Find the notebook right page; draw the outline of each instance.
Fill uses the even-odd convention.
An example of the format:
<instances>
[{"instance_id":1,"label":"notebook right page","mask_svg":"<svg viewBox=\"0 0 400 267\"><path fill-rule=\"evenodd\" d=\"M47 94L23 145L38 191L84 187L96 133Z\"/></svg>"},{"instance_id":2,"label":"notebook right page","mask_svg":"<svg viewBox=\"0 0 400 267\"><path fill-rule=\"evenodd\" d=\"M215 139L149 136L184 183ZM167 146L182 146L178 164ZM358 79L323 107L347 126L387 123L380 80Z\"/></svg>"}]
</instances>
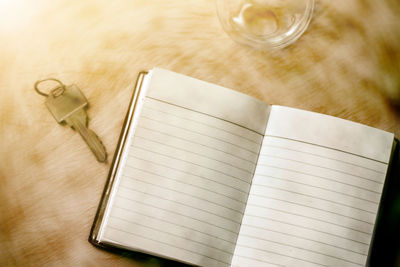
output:
<instances>
[{"instance_id":1,"label":"notebook right page","mask_svg":"<svg viewBox=\"0 0 400 267\"><path fill-rule=\"evenodd\" d=\"M270 115L247 205L235 251L232 266L364 266L366 262L394 138L393 134L363 125L330 116L279 106L273 106Z\"/></svg>"}]
</instances>

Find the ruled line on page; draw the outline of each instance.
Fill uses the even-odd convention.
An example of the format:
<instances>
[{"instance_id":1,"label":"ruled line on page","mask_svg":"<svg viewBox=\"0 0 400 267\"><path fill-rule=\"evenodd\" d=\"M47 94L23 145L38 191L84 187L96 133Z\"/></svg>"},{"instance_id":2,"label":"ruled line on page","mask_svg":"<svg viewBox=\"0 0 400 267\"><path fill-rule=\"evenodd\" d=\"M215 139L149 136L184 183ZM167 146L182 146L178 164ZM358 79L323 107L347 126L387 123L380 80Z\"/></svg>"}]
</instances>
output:
<instances>
[{"instance_id":1,"label":"ruled line on page","mask_svg":"<svg viewBox=\"0 0 400 267\"><path fill-rule=\"evenodd\" d=\"M245 254L253 257L258 254L258 258L268 257L272 259L277 256L284 256L317 264L322 264L330 266L347 266L347 264L363 265L367 258L367 256L354 253L348 251L333 249L335 248L326 249L325 246L321 248L308 246L306 243L296 245L292 245L285 241L281 242L271 239L265 236L261 237L257 236L249 237L241 234L241 244L238 245L238 249L243 253L248 252ZM285 261L281 261L279 262L285 266L300 266L296 265L285 263Z\"/></svg>"},{"instance_id":2,"label":"ruled line on page","mask_svg":"<svg viewBox=\"0 0 400 267\"><path fill-rule=\"evenodd\" d=\"M249 224L243 222L242 227L247 227L254 228L267 231L276 233L287 236L305 240L321 244L343 250L352 252L361 255L365 256L369 255L366 253L362 253L358 251L347 248L343 248L343 247L324 242L321 241L316 239L307 238L303 236L299 235L297 235L281 231L279 231L272 229ZM252 236L255 238L256 238L256 236Z\"/></svg>"},{"instance_id":3,"label":"ruled line on page","mask_svg":"<svg viewBox=\"0 0 400 267\"><path fill-rule=\"evenodd\" d=\"M164 124L184 131L188 131L192 133L199 134L199 135L211 138L221 142L223 142L236 147L240 148L249 152L255 155L259 154L258 153L256 150L252 150L244 146L240 146L232 142L227 141L213 136L191 130L181 127L171 124L163 122L162 121L153 119L149 117L143 116L140 117L143 119L145 119L153 121Z\"/></svg>"},{"instance_id":4,"label":"ruled line on page","mask_svg":"<svg viewBox=\"0 0 400 267\"><path fill-rule=\"evenodd\" d=\"M250 163L254 165L255 166L256 165L255 161L250 160L247 158L239 157L238 155L224 151L214 147L203 144L199 142L195 142L195 141L176 136L171 134L166 133L162 131L155 130L141 125L140 128L143 129L158 133L174 138L185 141L208 148L212 149L216 151L220 152L233 157Z\"/></svg>"},{"instance_id":5,"label":"ruled line on page","mask_svg":"<svg viewBox=\"0 0 400 267\"><path fill-rule=\"evenodd\" d=\"M149 138L146 138L142 136L136 135L135 138L136 139L140 138L145 140L148 141L153 142L161 146L164 146L179 150L185 152L193 154L198 156L203 157L207 159L216 161L222 164L224 164L229 166L232 168L234 168L252 175L254 171L250 171L246 169L236 166L228 162L210 157L208 156L185 149L183 149L179 147L165 144L161 142L156 141Z\"/></svg>"},{"instance_id":6,"label":"ruled line on page","mask_svg":"<svg viewBox=\"0 0 400 267\"><path fill-rule=\"evenodd\" d=\"M137 137L142 137L147 138L151 135L151 139L156 141L183 149L194 151L202 155L206 155L219 160L232 164L247 170L253 171L257 161L257 157L242 149L224 144L218 141L202 136L204 138L198 138L197 136L177 131L171 127L163 127L166 125L158 125L149 121L142 121L138 124L138 128L134 135Z\"/></svg>"},{"instance_id":7,"label":"ruled line on page","mask_svg":"<svg viewBox=\"0 0 400 267\"><path fill-rule=\"evenodd\" d=\"M168 115L173 116L177 118L201 124L215 129L220 130L238 137L245 139L250 142L253 143L257 144L261 144L261 142L254 141L254 140L247 137L225 129L221 127L217 127L214 125L206 123L196 120L188 118L183 116L179 116L175 114L157 109L150 107L146 106L144 109L152 110L153 111ZM148 98L155 101L159 101L158 100L150 98Z\"/></svg>"},{"instance_id":8,"label":"ruled line on page","mask_svg":"<svg viewBox=\"0 0 400 267\"><path fill-rule=\"evenodd\" d=\"M167 113L179 118L193 120L200 123L211 126L216 127L224 131L228 131L235 135L243 136L255 142L262 142L261 134L256 131L252 131L240 124L232 123L231 120L226 120L224 114L219 114L223 116L213 116L208 114L209 112L205 113L200 110L196 109L192 109L189 107L183 107L178 104L178 105L172 101L165 101L151 96L147 96L146 99L147 104L146 107L148 109L152 109ZM229 107L228 113L231 115Z\"/></svg>"},{"instance_id":9,"label":"ruled line on page","mask_svg":"<svg viewBox=\"0 0 400 267\"><path fill-rule=\"evenodd\" d=\"M205 235L209 236L213 238L219 239L230 244L235 245L236 243L231 241L227 239L221 238L220 236L214 235L209 234L211 233L204 232L194 228L186 226L185 225L163 219L159 217L151 216L147 214L122 207L115 205L115 207L120 209L124 210L129 213L135 213L141 216L142 216L154 219L170 224L182 227L202 234Z\"/></svg>"},{"instance_id":10,"label":"ruled line on page","mask_svg":"<svg viewBox=\"0 0 400 267\"><path fill-rule=\"evenodd\" d=\"M125 233L143 238L147 240L150 240L155 242L160 243L186 251L208 258L221 263L229 265L230 262L225 262L218 259L217 258L208 256L204 254L201 254L195 251L189 250L188 249L183 247L179 247L175 245L168 242L163 241L158 239L152 238L148 236L141 235L137 233L135 233L128 231L119 229L115 227L109 226L108 227L116 231L124 232Z\"/></svg>"},{"instance_id":11,"label":"ruled line on page","mask_svg":"<svg viewBox=\"0 0 400 267\"><path fill-rule=\"evenodd\" d=\"M215 181L219 181L224 184L230 184L234 188L241 189L237 191L243 191L246 195L250 187L250 183L237 178L230 175L222 171L217 170L213 167L211 168L204 164L198 164L194 162L188 158L188 160L182 160L178 158L170 156L167 154L155 153L152 151L136 147L135 146L135 151L141 155L139 157L153 161L157 161L162 162L163 165L167 164L175 167L177 167L173 169L180 169L187 170L191 173L199 174L199 176L205 176L210 179ZM128 160L130 160L131 156L128 156ZM248 179L250 179L250 175L248 175ZM132 155L136 155L133 152Z\"/></svg>"},{"instance_id":12,"label":"ruled line on page","mask_svg":"<svg viewBox=\"0 0 400 267\"><path fill-rule=\"evenodd\" d=\"M174 168L170 166L161 164L160 163L149 160L144 159L133 155L130 155L130 158L134 158L143 161L160 166L174 171L181 172L181 173L189 175L194 176L200 179L209 181L217 184L224 187L228 187L231 188L231 189L244 194L247 194L248 192L239 188L234 187L228 184L223 183L209 178L204 176L198 175L194 173L188 172L180 169ZM202 188L207 190L209 190L206 188ZM240 200L236 199L234 200L238 201ZM242 201L240 202L244 203L246 202Z\"/></svg>"},{"instance_id":13,"label":"ruled line on page","mask_svg":"<svg viewBox=\"0 0 400 267\"><path fill-rule=\"evenodd\" d=\"M187 208L183 208L176 205L169 205L168 203L158 204L160 200L154 198L150 199L147 197L132 198L129 194L123 194L117 198L116 206L125 208L125 209L134 211L130 213L119 208L114 208L113 213L109 216L121 216L127 219L148 224L160 229L160 231L166 231L172 233L179 233L185 236L192 236L204 241L204 243L209 243L214 246L220 246L226 248L230 247L233 253L234 246L230 243L222 242L221 239L228 240L232 242L236 242L237 227L232 227L233 224L224 220L218 219L209 214L203 214L203 211L199 211L193 216L189 213ZM161 220L149 220L148 217L134 213L137 209L142 214L163 219ZM211 235L205 236L200 236L197 231L203 232L207 232ZM139 229L131 228L132 231L142 231ZM163 221L170 221L170 226ZM172 225L180 225L179 229ZM156 233L151 233L156 237L159 235ZM218 236L218 239L213 238L212 236Z\"/></svg>"},{"instance_id":14,"label":"ruled line on page","mask_svg":"<svg viewBox=\"0 0 400 267\"><path fill-rule=\"evenodd\" d=\"M352 186L347 185L339 182L325 179L301 173L290 171L291 167L285 170L271 167L267 168L257 169L256 174L260 179L260 184L265 184L278 185L285 184L289 189L302 191L304 192L309 191L310 194L314 194L318 192L328 198L337 197L336 201L347 201L347 203L359 202L368 203L372 206L373 202L380 202L380 193L376 192L373 192ZM352 181L348 181L353 185ZM274 164L269 166L275 166ZM337 193L341 191L341 194Z\"/></svg>"},{"instance_id":15,"label":"ruled line on page","mask_svg":"<svg viewBox=\"0 0 400 267\"><path fill-rule=\"evenodd\" d=\"M322 255L341 260L359 265L359 263L347 260L343 258L335 256L333 256L329 254L320 252L320 251L309 249L302 247L293 245L289 245L283 242L279 242L272 240L264 238L261 238L257 236L248 235L246 234L241 235L248 238L260 240L273 243L284 246L293 248L307 251L313 253ZM253 247L248 246L248 248L256 249L260 249L259 248ZM364 256L366 256L358 253L357 254Z\"/></svg>"},{"instance_id":16,"label":"ruled line on page","mask_svg":"<svg viewBox=\"0 0 400 267\"><path fill-rule=\"evenodd\" d=\"M338 149L331 147L320 145L312 143L294 139L290 138L266 134L265 136L282 139L284 139L288 140L302 143L314 146L316 146L327 149L340 152L358 157L373 161L387 165L387 162L380 161L372 158L363 156L353 153L339 149Z\"/></svg>"},{"instance_id":17,"label":"ruled line on page","mask_svg":"<svg viewBox=\"0 0 400 267\"><path fill-rule=\"evenodd\" d=\"M125 176L129 179L133 181L138 181L141 183L145 183L145 184L160 188L166 190L179 193L189 197L193 198L210 203L229 210L235 212L239 213L239 214L243 215L243 211L229 207L222 205L218 203L205 198L204 198L194 195L184 192L174 189L159 185L160 184L153 183L143 180L136 178L135 179L131 177ZM157 174L158 177L165 178L164 176L158 175ZM137 169L137 168L129 166L132 168ZM124 186L126 188L130 188L125 186ZM140 191L139 191L137 192L142 192Z\"/></svg>"},{"instance_id":18,"label":"ruled line on page","mask_svg":"<svg viewBox=\"0 0 400 267\"><path fill-rule=\"evenodd\" d=\"M299 204L297 202L291 201L283 201L279 198L269 197L264 196L264 199L269 200L267 199L274 200L280 202L280 201L295 205L302 206L306 208L328 213L330 214L337 215L337 216L349 219L369 225L370 227L375 224L368 221L367 221L353 217L336 212L332 211L328 211L323 209L317 208L310 206ZM304 216L299 212L291 212L289 213L287 210L283 209L278 209L267 206L253 204L249 204L249 206L257 207L262 208L267 208L272 209L277 211L281 211L287 213L295 215ZM259 197L259 195L256 196ZM315 217L310 217L313 218ZM319 218L314 218L317 219Z\"/></svg>"},{"instance_id":19,"label":"ruled line on page","mask_svg":"<svg viewBox=\"0 0 400 267\"><path fill-rule=\"evenodd\" d=\"M283 170L297 173L311 176L327 180L332 181L360 189L374 193L382 194L381 193L381 192L377 190L373 190L363 187L348 183L347 183L333 179L317 175L315 175L311 173L303 172L287 168L284 168L276 166L265 164L258 164L258 166L269 167Z\"/></svg>"},{"instance_id":20,"label":"ruled line on page","mask_svg":"<svg viewBox=\"0 0 400 267\"><path fill-rule=\"evenodd\" d=\"M151 99L156 101L177 107L181 109L192 111L197 113L200 114L227 122L233 125L235 125L242 128L259 135L259 134L261 134L254 130L244 126L227 120L222 118L211 115L206 113L188 108L178 105L165 101L149 96L146 96L147 99Z\"/></svg>"},{"instance_id":21,"label":"ruled line on page","mask_svg":"<svg viewBox=\"0 0 400 267\"><path fill-rule=\"evenodd\" d=\"M111 218L112 218L124 221L130 224L131 224L142 227L157 231L164 234L176 237L192 242L205 246L209 248L212 248L219 251L232 255L232 253L223 249L204 243L201 242L193 239L169 232L161 230L161 229L153 227L151 227L148 225L143 224L136 222L128 220L127 219L115 216L111 216ZM173 225L176 226L176 224Z\"/></svg>"},{"instance_id":22,"label":"ruled line on page","mask_svg":"<svg viewBox=\"0 0 400 267\"><path fill-rule=\"evenodd\" d=\"M257 259L250 257L242 255L236 254L235 256L246 259L253 261L254 261L264 264L273 264L275 266L284 267L286 267L282 265L277 263L277 262L268 261L263 259L264 260L258 259ZM231 267L243 267L243 265L231 264ZM320 266L322 265L317 265Z\"/></svg>"},{"instance_id":23,"label":"ruled line on page","mask_svg":"<svg viewBox=\"0 0 400 267\"><path fill-rule=\"evenodd\" d=\"M290 243L287 236L291 236L301 237L302 240L307 240L318 241L345 250L354 251L365 254L368 254L369 244L370 241L366 242L354 239L350 237L344 237L333 232L324 231L312 228L308 225L304 226L305 225L295 222L296 221L281 220L274 218L267 218L255 215L256 216L245 216L242 224L241 233L248 233L252 231L256 231L258 232L257 236L269 236L271 231L286 234L282 238L285 242Z\"/></svg>"},{"instance_id":24,"label":"ruled line on page","mask_svg":"<svg viewBox=\"0 0 400 267\"><path fill-rule=\"evenodd\" d=\"M279 253L272 251L264 249L249 247L242 245L238 245L239 247L251 249L260 251L264 252L273 253L273 254L281 256L298 260L304 262L315 264L328 267L328 265L325 265L315 262L300 258L287 255L288 254ZM243 257L248 259L255 260L263 262L265 261L261 260L235 253L237 255L235 256Z\"/></svg>"},{"instance_id":25,"label":"ruled line on page","mask_svg":"<svg viewBox=\"0 0 400 267\"><path fill-rule=\"evenodd\" d=\"M196 207L177 201L162 197L158 195L138 190L135 188L124 186L121 185L121 188L124 188L128 190L134 191L139 193L157 198L163 201L171 202L188 207L189 208L194 209L198 211L202 211L211 215L227 220L237 225L240 225L240 221L236 221L232 220L232 218L224 216L220 215L222 214L214 213L212 212L202 208Z\"/></svg>"},{"instance_id":26,"label":"ruled line on page","mask_svg":"<svg viewBox=\"0 0 400 267\"><path fill-rule=\"evenodd\" d=\"M310 198L317 199L339 205L354 209L371 214L376 215L376 212L364 209L350 205L344 204L343 203L331 200L321 197L319 197L303 193L277 187L262 184L258 184L255 186L264 187L270 189L281 191L284 191L293 194L295 194L303 196ZM318 208L311 206L306 205L296 202L289 201L281 199L275 199L277 200L284 201L289 203L296 204L310 208L318 209ZM267 198L271 198L270 196L266 196L259 194L254 193L254 197L255 196ZM328 210L323 210L325 211L344 216L345 217L349 217L339 213L335 213Z\"/></svg>"},{"instance_id":27,"label":"ruled line on page","mask_svg":"<svg viewBox=\"0 0 400 267\"><path fill-rule=\"evenodd\" d=\"M139 128L144 127L161 132L176 136L183 141L183 138L194 144L198 143L219 149L220 150L234 154L242 158L247 158L254 162L257 161L260 144L251 144L251 147L248 147L248 142L240 142L240 138L230 139L229 137L218 132L209 132L202 129L202 125L185 125L178 121L170 122L171 118L167 117L163 118L159 118L155 115L159 114L157 113L150 115L142 114L138 124ZM241 146L234 146L229 144L238 144ZM143 118L145 117L153 118L153 120ZM161 135L160 139L166 138ZM236 127L233 130L237 129L244 130ZM178 127L183 127L186 129L181 129ZM245 147L247 149L242 149L241 147Z\"/></svg>"},{"instance_id":28,"label":"ruled line on page","mask_svg":"<svg viewBox=\"0 0 400 267\"><path fill-rule=\"evenodd\" d=\"M258 173L257 175L260 176L286 182L302 185L309 187L315 188L327 191L341 195L347 196L350 197L357 199L375 204L379 204L379 202L378 201L374 201L363 198L358 197L353 195L354 194L350 194L338 191L323 187L300 182L289 179L287 179L279 177L275 177L271 175L267 175Z\"/></svg>"},{"instance_id":29,"label":"ruled line on page","mask_svg":"<svg viewBox=\"0 0 400 267\"><path fill-rule=\"evenodd\" d=\"M127 163L126 167L129 168L133 168L142 172L157 176L173 181L174 181L181 184L190 186L195 187L199 189L214 193L227 198L231 201L233 201L237 202L241 204L246 204L246 202L239 199L236 199L231 196L224 194L220 191L213 191L205 187L203 187L196 185L192 183L184 182L180 180L171 178L172 177L163 176L157 173L153 172L143 169L137 168L136 166L128 165Z\"/></svg>"},{"instance_id":30,"label":"ruled line on page","mask_svg":"<svg viewBox=\"0 0 400 267\"><path fill-rule=\"evenodd\" d=\"M280 157L275 155L261 154L260 153L260 157L266 157L278 159L295 162L319 168L321 168L335 172L341 173L347 175L370 181L379 184L383 185L383 182L378 181L361 176L346 172L342 171L332 168L330 168L302 161L288 158Z\"/></svg>"},{"instance_id":31,"label":"ruled line on page","mask_svg":"<svg viewBox=\"0 0 400 267\"><path fill-rule=\"evenodd\" d=\"M322 218L315 218L313 211L313 209L303 208L292 204L286 205L280 201L270 204L267 200L257 199L253 198L247 206L244 218L248 217L252 217L269 220L273 220L281 222L285 222L291 225L302 227L306 229L310 229L317 230L324 233L330 233L335 236L346 238L351 237L350 239L359 241L363 243L369 243L372 235L373 227L370 225L352 220L348 220L347 218L321 211L321 215L325 216Z\"/></svg>"},{"instance_id":32,"label":"ruled line on page","mask_svg":"<svg viewBox=\"0 0 400 267\"><path fill-rule=\"evenodd\" d=\"M237 234L236 232L231 230L232 229L225 228L216 224L209 222L211 221L202 220L195 218L191 216L186 215L183 213L181 213L167 209L161 208L158 206L154 205L144 202L133 199L127 197L121 196L117 196L120 198L133 202L141 204L145 206L151 207L154 208L170 213L184 217L188 218L192 220L195 220L210 226L220 229L220 230L228 232L232 234ZM195 229L190 229L193 230Z\"/></svg>"},{"instance_id":33,"label":"ruled line on page","mask_svg":"<svg viewBox=\"0 0 400 267\"><path fill-rule=\"evenodd\" d=\"M370 168L360 165L356 164L346 161L341 160L336 158L323 156L315 153L311 153L309 152L296 149L287 148L287 147L273 145L265 143L263 143L263 146L266 147L276 148L290 151L303 153L306 154L318 157L325 159L329 159L330 160L335 161L346 164L358 167L374 172L385 175L385 172L384 172ZM269 136L269 137L276 138L278 137Z\"/></svg>"},{"instance_id":34,"label":"ruled line on page","mask_svg":"<svg viewBox=\"0 0 400 267\"><path fill-rule=\"evenodd\" d=\"M254 215L246 213L245 216L248 217L254 217L266 220L274 221L280 223L286 224L297 227L302 228L316 232L322 233L324 234L331 235L337 237L354 242L365 245L369 245L369 243L368 243L353 239L344 237L339 235L335 234L325 231L317 230L314 228L309 227L298 224L293 223L281 220L270 218L272 217L265 217L258 215Z\"/></svg>"},{"instance_id":35,"label":"ruled line on page","mask_svg":"<svg viewBox=\"0 0 400 267\"><path fill-rule=\"evenodd\" d=\"M266 149L264 150L276 150L276 146L281 147L277 149L282 152L286 151L290 153L284 153L289 155L292 157L297 154L302 154L307 155L307 159L315 159L315 161L321 160L325 161L327 160L331 162L335 165L339 164L345 167L356 167L354 168L367 171L372 172L371 170L375 170L375 173L383 175L386 173L387 165L383 163L360 157L344 152L330 149L308 143L294 141L293 138L289 139L282 138L271 136L266 136L263 140L263 145ZM303 157L299 155L295 158ZM369 147L372 144L367 143ZM321 137L317 137L318 140Z\"/></svg>"},{"instance_id":36,"label":"ruled line on page","mask_svg":"<svg viewBox=\"0 0 400 267\"><path fill-rule=\"evenodd\" d=\"M292 236L283 236L270 231L264 232L256 231L252 231L246 228L246 231L240 235L243 245L247 247L262 248L272 249L277 252L291 251L293 253L300 255L304 253L304 256L310 256L324 260L325 256L339 260L345 259L345 261L360 264L365 261L367 257L367 253L355 253L342 248L339 248L328 245L294 237ZM298 251L293 251L293 249Z\"/></svg>"},{"instance_id":37,"label":"ruled line on page","mask_svg":"<svg viewBox=\"0 0 400 267\"><path fill-rule=\"evenodd\" d=\"M296 246L289 246L286 244L278 244L268 240L264 241L259 238L255 238L247 241L251 244L259 244L256 246L242 244L243 240L246 236L239 236L241 243L238 243L235 252L233 260L233 265L242 266L246 266L248 265L238 264L240 261L239 257L244 257L249 260L262 262L267 258L279 266L302 266L306 263L321 266L349 266L346 264L351 264L351 266L357 265L364 266L362 263L366 257L362 255L354 255L353 260L345 257L341 257L339 253L336 255L321 253L317 253L301 247L297 248ZM295 260L295 262L286 260L289 258ZM257 266L264 266L262 265L254 265Z\"/></svg>"},{"instance_id":38,"label":"ruled line on page","mask_svg":"<svg viewBox=\"0 0 400 267\"><path fill-rule=\"evenodd\" d=\"M245 180L245 179L235 176L229 174L222 171L205 166L197 163L171 156L171 155L160 153L156 151L152 150L137 146L138 145L133 144L132 146L135 150L139 149L147 151L153 153L163 156L183 162L198 166L220 174L228 176L228 177L236 179L241 181L242 182L247 184L250 185L250 182Z\"/></svg>"},{"instance_id":39,"label":"ruled line on page","mask_svg":"<svg viewBox=\"0 0 400 267\"><path fill-rule=\"evenodd\" d=\"M306 218L312 220L318 221L336 226L340 227L357 232L368 235L372 235L372 230L371 232L367 232L356 229L355 228L347 227L343 225L335 223L331 221L321 219L303 215L298 213L291 212L285 211L287 210L273 208L261 205L250 204L251 206L266 209L272 210L285 213L285 214L289 214ZM341 215L342 214L333 213L337 215L352 219L354 220L354 218ZM258 215L249 214L249 215L258 217L262 218L266 218L268 217L256 216ZM267 197L270 199L281 201L283 201L279 199L271 198ZM288 203L299 205L298 204L291 202ZM368 222L360 221L363 223L367 223ZM368 223L368 224L372 225L369 223Z\"/></svg>"},{"instance_id":40,"label":"ruled line on page","mask_svg":"<svg viewBox=\"0 0 400 267\"><path fill-rule=\"evenodd\" d=\"M248 151L208 137L203 135L194 134L188 131L183 131L167 125L148 120L141 120L138 124L138 128L135 135L140 136L147 136L151 135L153 139L159 140L160 142L169 143L182 147L183 144L185 144L193 150L198 150L199 153L209 151L208 154L213 154L214 158L216 156L222 160L228 160L228 162L239 162L241 166L245 166L253 168L258 159L258 154L251 153Z\"/></svg>"},{"instance_id":41,"label":"ruled line on page","mask_svg":"<svg viewBox=\"0 0 400 267\"><path fill-rule=\"evenodd\" d=\"M223 192L224 188L217 189L215 192L208 190L201 189L198 187L191 186L184 182L186 179L179 180L162 178L164 177L159 174L155 175L149 172L145 171L141 171L137 168L134 168L127 165L126 167L127 169L126 177L128 177L125 184L130 184L135 183L136 179L140 183L139 186L143 187L144 185L148 185L153 184L152 189L158 193L163 194L172 194L174 191L179 192L183 192L181 198L183 195L187 199L190 195L192 199L197 196L196 200L203 200L212 203L212 202L218 204L222 207L225 207L226 209L239 212L240 210L243 211L246 205L241 200L240 202L231 197L231 198L225 197L226 193L234 194L235 192L224 191ZM172 193L169 189L173 190Z\"/></svg>"},{"instance_id":42,"label":"ruled line on page","mask_svg":"<svg viewBox=\"0 0 400 267\"><path fill-rule=\"evenodd\" d=\"M315 264L322 264L320 263L314 262L306 259L297 257L289 256L286 254L277 253L277 252L270 250L264 249L259 247L255 247L242 245L238 245L238 246L256 250L264 252L273 253L278 255L292 258L298 260ZM339 260L354 264L361 266L365 266L364 265L357 262L351 261L343 258L316 252L315 251L311 251L303 248L293 247L295 246L284 245L290 247L297 249L300 249L306 251L307 251L331 258L338 260ZM266 240L269 242L272 242L268 240Z\"/></svg>"}]
</instances>

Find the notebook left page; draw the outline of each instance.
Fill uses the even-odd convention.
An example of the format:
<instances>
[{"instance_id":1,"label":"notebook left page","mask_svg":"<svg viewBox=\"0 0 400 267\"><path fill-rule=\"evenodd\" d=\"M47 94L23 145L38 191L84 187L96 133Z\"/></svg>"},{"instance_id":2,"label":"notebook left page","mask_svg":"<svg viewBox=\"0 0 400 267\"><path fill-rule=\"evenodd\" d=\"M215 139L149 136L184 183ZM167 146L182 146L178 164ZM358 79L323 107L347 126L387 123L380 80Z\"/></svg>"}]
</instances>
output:
<instances>
[{"instance_id":1,"label":"notebook left page","mask_svg":"<svg viewBox=\"0 0 400 267\"><path fill-rule=\"evenodd\" d=\"M143 252L191 264L205 266L226 266L230 265L243 215L269 112L269 106L253 98L233 91L160 69L154 69L148 81L147 94L144 98L137 123L132 132L122 169L113 190L100 231L100 239L103 243Z\"/></svg>"}]
</instances>

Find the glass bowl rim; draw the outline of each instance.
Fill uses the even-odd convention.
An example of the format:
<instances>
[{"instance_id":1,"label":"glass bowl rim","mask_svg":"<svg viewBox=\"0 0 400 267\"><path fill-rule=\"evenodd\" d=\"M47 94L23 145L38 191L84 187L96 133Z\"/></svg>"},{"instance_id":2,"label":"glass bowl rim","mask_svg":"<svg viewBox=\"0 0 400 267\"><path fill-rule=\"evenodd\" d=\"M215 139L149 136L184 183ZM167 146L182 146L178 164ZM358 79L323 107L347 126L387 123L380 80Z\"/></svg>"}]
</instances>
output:
<instances>
[{"instance_id":1,"label":"glass bowl rim","mask_svg":"<svg viewBox=\"0 0 400 267\"><path fill-rule=\"evenodd\" d=\"M216 4L217 14L221 25L223 29L231 38L237 42L254 47L255 48L263 50L268 49L278 49L283 48L293 43L299 39L307 29L313 15L315 3L315 0L307 0L303 15L299 22L284 33L279 36L263 36L261 35L256 38L255 37L240 31L234 28L229 21L229 17L226 17L226 12L224 15L223 6L224 5L223 1L230 1L228 0L216 0ZM278 38L281 36L283 38Z\"/></svg>"}]
</instances>

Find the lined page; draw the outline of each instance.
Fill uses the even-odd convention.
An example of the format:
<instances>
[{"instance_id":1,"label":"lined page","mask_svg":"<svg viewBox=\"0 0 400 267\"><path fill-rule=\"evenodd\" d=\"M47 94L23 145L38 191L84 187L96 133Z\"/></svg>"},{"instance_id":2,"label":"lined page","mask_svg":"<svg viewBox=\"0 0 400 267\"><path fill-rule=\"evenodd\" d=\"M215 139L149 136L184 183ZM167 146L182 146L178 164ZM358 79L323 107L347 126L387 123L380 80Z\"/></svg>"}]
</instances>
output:
<instances>
[{"instance_id":1,"label":"lined page","mask_svg":"<svg viewBox=\"0 0 400 267\"><path fill-rule=\"evenodd\" d=\"M127 158L123 173L120 180L102 237L102 242L108 243L201 266L226 266L230 265L246 203L250 186L262 140L262 135L226 121L155 99L148 96L145 101Z\"/></svg>"},{"instance_id":2,"label":"lined page","mask_svg":"<svg viewBox=\"0 0 400 267\"><path fill-rule=\"evenodd\" d=\"M255 98L245 94L187 76L159 68L152 69L151 85L148 91L148 96L157 99L185 108L186 108L224 120L264 135L269 115L270 105Z\"/></svg>"},{"instance_id":3,"label":"lined page","mask_svg":"<svg viewBox=\"0 0 400 267\"><path fill-rule=\"evenodd\" d=\"M393 139L393 135L362 125L324 115L282 107L273 106L259 158L239 236L232 265L237 266L365 266L384 182ZM342 136L353 132L357 136Z\"/></svg>"}]
</instances>

